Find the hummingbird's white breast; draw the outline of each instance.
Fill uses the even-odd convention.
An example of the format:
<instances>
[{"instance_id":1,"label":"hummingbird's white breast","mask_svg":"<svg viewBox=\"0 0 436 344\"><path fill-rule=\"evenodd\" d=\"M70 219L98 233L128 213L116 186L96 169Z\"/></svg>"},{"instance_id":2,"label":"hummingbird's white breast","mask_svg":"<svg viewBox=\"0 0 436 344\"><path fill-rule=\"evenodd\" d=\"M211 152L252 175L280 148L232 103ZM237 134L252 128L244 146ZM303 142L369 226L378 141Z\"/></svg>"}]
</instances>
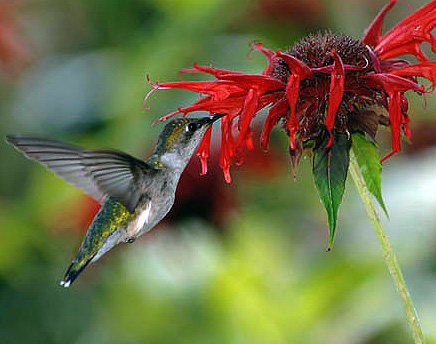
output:
<instances>
[{"instance_id":1,"label":"hummingbird's white breast","mask_svg":"<svg viewBox=\"0 0 436 344\"><path fill-rule=\"evenodd\" d=\"M132 237L136 237L144 230L149 226L150 222L150 218L152 206L152 202L150 199L146 204L146 206L141 209L138 213L138 214L129 224L126 229L126 237L128 238Z\"/></svg>"},{"instance_id":2,"label":"hummingbird's white breast","mask_svg":"<svg viewBox=\"0 0 436 344\"><path fill-rule=\"evenodd\" d=\"M186 165L189 160L190 155L188 159L180 154L179 153L171 152L166 152L166 153L162 155L160 159L163 165L181 174Z\"/></svg>"}]
</instances>

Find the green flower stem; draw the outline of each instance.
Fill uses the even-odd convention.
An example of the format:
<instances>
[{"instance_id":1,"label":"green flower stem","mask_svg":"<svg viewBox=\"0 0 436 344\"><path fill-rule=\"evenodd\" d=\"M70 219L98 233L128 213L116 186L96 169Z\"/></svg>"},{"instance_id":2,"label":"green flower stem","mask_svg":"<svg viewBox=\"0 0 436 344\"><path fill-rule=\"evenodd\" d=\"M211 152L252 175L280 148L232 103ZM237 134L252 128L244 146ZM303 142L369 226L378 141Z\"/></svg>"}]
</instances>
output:
<instances>
[{"instance_id":1,"label":"green flower stem","mask_svg":"<svg viewBox=\"0 0 436 344\"><path fill-rule=\"evenodd\" d=\"M420 344L424 343L423 337L418 318L409 292L395 254L393 251L377 212L364 180L361 175L359 167L353 150L350 151L350 163L349 168L351 175L366 209L368 215L372 223L382 248L385 260L402 302L406 313L407 319L412 330L415 342Z\"/></svg>"}]
</instances>

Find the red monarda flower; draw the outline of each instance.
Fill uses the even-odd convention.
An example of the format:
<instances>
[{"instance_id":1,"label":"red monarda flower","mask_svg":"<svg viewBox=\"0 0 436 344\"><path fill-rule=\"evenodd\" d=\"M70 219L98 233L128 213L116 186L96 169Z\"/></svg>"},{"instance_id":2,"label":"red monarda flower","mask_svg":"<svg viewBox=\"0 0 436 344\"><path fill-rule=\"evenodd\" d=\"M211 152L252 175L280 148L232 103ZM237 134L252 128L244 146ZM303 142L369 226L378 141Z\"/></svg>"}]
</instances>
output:
<instances>
[{"instance_id":1,"label":"red monarda flower","mask_svg":"<svg viewBox=\"0 0 436 344\"><path fill-rule=\"evenodd\" d=\"M433 89L436 84L436 62L430 62L419 47L421 43L428 42L436 54L436 39L430 32L436 25L436 1L431 2L401 22L383 36L382 27L385 16L397 1L391 0L379 13L360 40L344 35L327 32L306 37L284 52L267 49L259 43L252 45L254 49L264 53L269 63L261 75L249 74L196 65L182 72L199 72L211 74L217 79L213 81L176 82L153 85L155 89L182 88L205 95L190 106L178 110L161 118L161 121L178 114L184 115L196 111L225 114L221 124L222 141L220 162L226 181L230 183L229 169L233 162L241 163L246 148L252 148L252 131L250 125L255 115L263 108L269 108L261 136L261 147L267 151L271 129L279 122L290 139L289 147L293 165L297 164L304 148L325 133L330 136L324 145L328 148L333 144L334 133L365 132L374 138L379 124L392 127L392 152L382 159L383 161L400 150L400 139L402 131L409 139L411 135L408 125L408 103L405 92L410 90L421 94ZM207 171L206 160L209 154L210 130L205 136L197 153L203 164L203 173ZM427 78L432 84L431 89L426 91L422 85L418 84L417 77ZM414 55L420 62L413 64L396 57L407 54Z\"/></svg>"}]
</instances>

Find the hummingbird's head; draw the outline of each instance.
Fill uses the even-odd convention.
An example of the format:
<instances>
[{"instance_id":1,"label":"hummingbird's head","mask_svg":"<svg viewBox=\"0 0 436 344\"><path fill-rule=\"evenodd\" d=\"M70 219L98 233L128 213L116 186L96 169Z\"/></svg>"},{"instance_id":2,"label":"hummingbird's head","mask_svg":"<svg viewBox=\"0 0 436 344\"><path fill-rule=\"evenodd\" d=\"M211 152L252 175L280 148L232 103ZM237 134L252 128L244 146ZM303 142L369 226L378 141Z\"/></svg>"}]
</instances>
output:
<instances>
[{"instance_id":1,"label":"hummingbird's head","mask_svg":"<svg viewBox=\"0 0 436 344\"><path fill-rule=\"evenodd\" d=\"M190 118L178 118L167 123L159 136L154 155L159 156L159 159L165 166L183 170L193 154L208 128L217 120L224 115L216 114L212 117Z\"/></svg>"}]
</instances>

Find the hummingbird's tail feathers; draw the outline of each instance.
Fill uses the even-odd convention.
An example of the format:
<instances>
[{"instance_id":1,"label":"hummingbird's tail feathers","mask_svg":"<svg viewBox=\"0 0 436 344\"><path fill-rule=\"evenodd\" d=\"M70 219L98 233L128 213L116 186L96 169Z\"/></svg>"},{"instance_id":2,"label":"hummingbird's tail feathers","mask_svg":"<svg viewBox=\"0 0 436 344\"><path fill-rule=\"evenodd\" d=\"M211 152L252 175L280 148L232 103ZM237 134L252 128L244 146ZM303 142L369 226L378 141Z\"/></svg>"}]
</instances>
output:
<instances>
[{"instance_id":1,"label":"hummingbird's tail feathers","mask_svg":"<svg viewBox=\"0 0 436 344\"><path fill-rule=\"evenodd\" d=\"M68 268L60 285L65 287L69 287L88 265L96 261L108 251L120 243L126 241L125 231L117 230L110 232L110 230L104 230L104 224L102 224L101 218L111 218L114 214L110 204L107 203L99 212L93 222L84 239L76 257ZM113 201L109 201L115 206L118 204L118 208L123 206L120 203ZM110 213L108 217L108 212Z\"/></svg>"},{"instance_id":2,"label":"hummingbird's tail feathers","mask_svg":"<svg viewBox=\"0 0 436 344\"><path fill-rule=\"evenodd\" d=\"M88 260L82 264L78 263L75 261L70 265L65 274L64 277L60 283L60 285L66 288L67 288L72 284L91 261L93 259Z\"/></svg>"}]
</instances>

